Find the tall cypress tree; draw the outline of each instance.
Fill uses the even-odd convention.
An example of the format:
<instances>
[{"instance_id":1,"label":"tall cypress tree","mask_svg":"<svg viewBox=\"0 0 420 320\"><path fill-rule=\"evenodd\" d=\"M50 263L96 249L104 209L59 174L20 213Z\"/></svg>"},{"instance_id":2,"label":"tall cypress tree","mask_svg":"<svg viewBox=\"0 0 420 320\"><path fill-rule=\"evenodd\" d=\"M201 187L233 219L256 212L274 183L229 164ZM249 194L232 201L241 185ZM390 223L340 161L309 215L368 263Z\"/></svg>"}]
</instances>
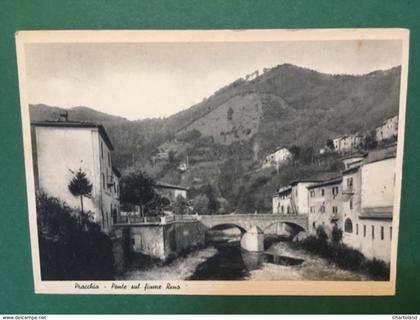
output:
<instances>
[{"instance_id":1,"label":"tall cypress tree","mask_svg":"<svg viewBox=\"0 0 420 320\"><path fill-rule=\"evenodd\" d=\"M87 174L80 169L74 174L73 178L70 182L68 186L69 191L76 197L80 197L81 210L81 214L79 218L81 223L81 217L82 217L84 213L83 202L83 197L87 197L90 198L91 196L92 189L92 185L85 175Z\"/></svg>"}]
</instances>

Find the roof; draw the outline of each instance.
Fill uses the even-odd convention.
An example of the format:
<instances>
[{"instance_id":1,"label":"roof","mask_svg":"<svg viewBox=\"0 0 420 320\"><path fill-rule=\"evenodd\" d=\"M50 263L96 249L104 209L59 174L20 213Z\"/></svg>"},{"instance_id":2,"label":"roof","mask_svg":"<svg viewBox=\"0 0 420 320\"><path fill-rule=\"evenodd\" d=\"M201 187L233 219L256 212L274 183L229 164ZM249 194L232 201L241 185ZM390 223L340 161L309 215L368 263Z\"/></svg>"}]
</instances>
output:
<instances>
[{"instance_id":1,"label":"roof","mask_svg":"<svg viewBox=\"0 0 420 320\"><path fill-rule=\"evenodd\" d=\"M182 186L176 185L174 185L162 182L157 182L155 185L156 188L160 188L173 189L182 190L186 190L188 189Z\"/></svg>"},{"instance_id":2,"label":"roof","mask_svg":"<svg viewBox=\"0 0 420 320\"><path fill-rule=\"evenodd\" d=\"M382 127L382 126L386 124L387 121L396 117L397 117L397 121L398 119L398 115L392 115L394 116L390 116L384 119L380 124L375 127L376 128Z\"/></svg>"},{"instance_id":3,"label":"roof","mask_svg":"<svg viewBox=\"0 0 420 320\"><path fill-rule=\"evenodd\" d=\"M306 188L311 189L324 186L338 184L342 182L342 177L338 177L331 179L327 180L311 185Z\"/></svg>"},{"instance_id":4,"label":"roof","mask_svg":"<svg viewBox=\"0 0 420 320\"><path fill-rule=\"evenodd\" d=\"M355 158L363 158L367 156L369 154L367 153L356 153L354 154L353 154L346 156L340 158L340 160L345 160Z\"/></svg>"},{"instance_id":5,"label":"roof","mask_svg":"<svg viewBox=\"0 0 420 320\"><path fill-rule=\"evenodd\" d=\"M110 150L114 150L112 143L103 126L103 125L91 122L73 121L39 121L37 122L32 122L31 125L39 127L51 127L74 128L94 128L98 129L100 135L107 145Z\"/></svg>"},{"instance_id":6,"label":"roof","mask_svg":"<svg viewBox=\"0 0 420 320\"><path fill-rule=\"evenodd\" d=\"M342 174L347 174L358 171L362 164L361 162L360 165L351 167L351 168L346 169L342 171Z\"/></svg>"},{"instance_id":7,"label":"roof","mask_svg":"<svg viewBox=\"0 0 420 320\"><path fill-rule=\"evenodd\" d=\"M289 151L289 149L285 146L279 146L281 147L276 147L274 150L274 151L268 153L267 156L271 155L282 149L285 149Z\"/></svg>"},{"instance_id":8,"label":"roof","mask_svg":"<svg viewBox=\"0 0 420 320\"><path fill-rule=\"evenodd\" d=\"M392 220L392 215L393 207L372 207L370 208L364 208L363 207L362 212L359 216L360 219L371 219L388 220Z\"/></svg>"},{"instance_id":9,"label":"roof","mask_svg":"<svg viewBox=\"0 0 420 320\"><path fill-rule=\"evenodd\" d=\"M112 166L112 168L113 172L117 175L116 176L120 178L121 177L121 173L120 172L116 167Z\"/></svg>"},{"instance_id":10,"label":"roof","mask_svg":"<svg viewBox=\"0 0 420 320\"><path fill-rule=\"evenodd\" d=\"M282 193L286 191L290 191L291 189L291 185L287 185L289 186L286 186L279 188L278 193Z\"/></svg>"},{"instance_id":11,"label":"roof","mask_svg":"<svg viewBox=\"0 0 420 320\"><path fill-rule=\"evenodd\" d=\"M315 182L313 183L319 182L323 181L320 179L304 178L303 179L295 180L290 183L291 186L295 185L299 183L308 183Z\"/></svg>"}]
</instances>

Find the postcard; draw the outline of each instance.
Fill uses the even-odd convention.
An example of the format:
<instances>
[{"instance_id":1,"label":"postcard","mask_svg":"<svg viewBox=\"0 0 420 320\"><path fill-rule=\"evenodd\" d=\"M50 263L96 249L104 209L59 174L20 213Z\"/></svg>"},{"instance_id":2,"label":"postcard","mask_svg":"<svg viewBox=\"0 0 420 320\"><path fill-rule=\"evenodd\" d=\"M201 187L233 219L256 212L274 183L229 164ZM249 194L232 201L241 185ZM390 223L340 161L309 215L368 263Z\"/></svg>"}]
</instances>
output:
<instances>
[{"instance_id":1,"label":"postcard","mask_svg":"<svg viewBox=\"0 0 420 320\"><path fill-rule=\"evenodd\" d=\"M395 295L408 65L409 31L404 29L304 29L298 30L238 30L18 31L16 37L31 246L35 292L46 294L167 294L200 295Z\"/></svg>"}]
</instances>

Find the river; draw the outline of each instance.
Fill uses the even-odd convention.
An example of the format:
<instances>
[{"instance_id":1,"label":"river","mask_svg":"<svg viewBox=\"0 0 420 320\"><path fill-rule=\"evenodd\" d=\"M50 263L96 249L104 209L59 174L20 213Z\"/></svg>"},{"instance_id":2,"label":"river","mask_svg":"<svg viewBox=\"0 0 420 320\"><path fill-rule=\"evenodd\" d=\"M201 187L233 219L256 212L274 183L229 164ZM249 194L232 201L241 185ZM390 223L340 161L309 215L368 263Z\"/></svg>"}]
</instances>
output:
<instances>
[{"instance_id":1,"label":"river","mask_svg":"<svg viewBox=\"0 0 420 320\"><path fill-rule=\"evenodd\" d=\"M339 268L318 257L309 254L303 251L292 248L288 241L281 241L273 244L263 253L250 253L241 249L239 240L240 235L229 233L222 235L218 234L208 239L208 246L164 265L152 265L145 269L132 270L123 275L122 279L129 280L327 280L346 281L368 280L366 276Z\"/></svg>"}]
</instances>

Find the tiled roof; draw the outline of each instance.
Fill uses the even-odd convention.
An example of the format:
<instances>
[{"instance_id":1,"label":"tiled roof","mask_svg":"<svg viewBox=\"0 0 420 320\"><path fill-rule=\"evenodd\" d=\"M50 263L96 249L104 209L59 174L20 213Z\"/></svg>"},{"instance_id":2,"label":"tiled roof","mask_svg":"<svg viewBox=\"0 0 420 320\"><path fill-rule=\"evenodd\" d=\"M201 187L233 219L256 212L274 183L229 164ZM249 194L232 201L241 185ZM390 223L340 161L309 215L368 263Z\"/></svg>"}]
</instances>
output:
<instances>
[{"instance_id":1,"label":"tiled roof","mask_svg":"<svg viewBox=\"0 0 420 320\"><path fill-rule=\"evenodd\" d=\"M360 219L373 219L388 220L392 220L392 212L393 208L391 207L372 207L370 208L364 208L363 207L362 212L359 216Z\"/></svg>"}]
</instances>

